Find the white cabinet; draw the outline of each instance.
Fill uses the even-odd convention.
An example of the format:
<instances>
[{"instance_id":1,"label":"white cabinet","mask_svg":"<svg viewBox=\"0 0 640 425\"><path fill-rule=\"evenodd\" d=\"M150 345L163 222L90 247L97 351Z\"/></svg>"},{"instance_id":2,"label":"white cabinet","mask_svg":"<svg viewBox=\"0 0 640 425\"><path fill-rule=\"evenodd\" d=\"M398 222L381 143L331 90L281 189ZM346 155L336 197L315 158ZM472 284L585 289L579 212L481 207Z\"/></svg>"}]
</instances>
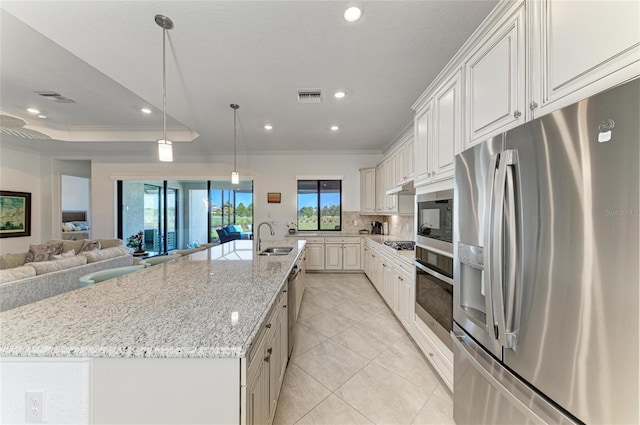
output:
<instances>
[{"instance_id":1,"label":"white cabinet","mask_svg":"<svg viewBox=\"0 0 640 425\"><path fill-rule=\"evenodd\" d=\"M395 302L394 307L394 312L406 329L410 330L412 325L412 313L414 309L414 298L413 293L414 283L414 278L411 273L401 266L396 266L394 270L394 280L395 278L394 289L395 292L394 297Z\"/></svg>"},{"instance_id":2,"label":"white cabinet","mask_svg":"<svg viewBox=\"0 0 640 425\"><path fill-rule=\"evenodd\" d=\"M387 303L393 310L394 302L394 270L393 263L388 259L382 256L381 260L382 264L383 276L383 281L382 292L381 294Z\"/></svg>"},{"instance_id":3,"label":"white cabinet","mask_svg":"<svg viewBox=\"0 0 640 425\"><path fill-rule=\"evenodd\" d=\"M443 82L417 111L414 118L415 128L415 177L414 186L418 187L445 180L452 180L454 168L454 155L458 152L461 145L462 123L462 117L461 70L457 70L450 78Z\"/></svg>"},{"instance_id":4,"label":"white cabinet","mask_svg":"<svg viewBox=\"0 0 640 425\"><path fill-rule=\"evenodd\" d=\"M325 245L325 270L342 270L343 266L343 249L342 244L333 244L329 243Z\"/></svg>"},{"instance_id":5,"label":"white cabinet","mask_svg":"<svg viewBox=\"0 0 640 425\"><path fill-rule=\"evenodd\" d=\"M417 110L414 119L415 154L414 177L414 186L418 187L427 184L431 181L432 173L429 163L430 160L429 147L432 143L433 137L433 104L430 98L421 108Z\"/></svg>"},{"instance_id":6,"label":"white cabinet","mask_svg":"<svg viewBox=\"0 0 640 425\"><path fill-rule=\"evenodd\" d=\"M375 168L360 169L360 214L376 214L376 172Z\"/></svg>"},{"instance_id":7,"label":"white cabinet","mask_svg":"<svg viewBox=\"0 0 640 425\"><path fill-rule=\"evenodd\" d=\"M360 237L350 237L325 237L325 270L361 270L361 256Z\"/></svg>"},{"instance_id":8,"label":"white cabinet","mask_svg":"<svg viewBox=\"0 0 640 425\"><path fill-rule=\"evenodd\" d=\"M405 143L403 153L403 165L405 177L405 180L410 180L414 179L414 137L412 137Z\"/></svg>"},{"instance_id":9,"label":"white cabinet","mask_svg":"<svg viewBox=\"0 0 640 425\"><path fill-rule=\"evenodd\" d=\"M376 213L385 213L386 211L386 162L382 162L377 166L375 171L376 185Z\"/></svg>"},{"instance_id":10,"label":"white cabinet","mask_svg":"<svg viewBox=\"0 0 640 425\"><path fill-rule=\"evenodd\" d=\"M532 50L531 54L532 60L531 72L533 84L531 103L536 117L576 102L640 74L640 1L585 1L573 2L541 0L526 3L530 9L529 30Z\"/></svg>"},{"instance_id":11,"label":"white cabinet","mask_svg":"<svg viewBox=\"0 0 640 425\"><path fill-rule=\"evenodd\" d=\"M325 251L324 242L320 243L312 242L307 239L306 252L306 270L324 270L325 266Z\"/></svg>"},{"instance_id":12,"label":"white cabinet","mask_svg":"<svg viewBox=\"0 0 640 425\"><path fill-rule=\"evenodd\" d=\"M247 424L271 424L274 418L279 394L282 384L288 358L288 339L287 292L281 291L275 304L257 338L258 342L256 348L251 350L251 357L249 363L247 375Z\"/></svg>"},{"instance_id":13,"label":"white cabinet","mask_svg":"<svg viewBox=\"0 0 640 425\"><path fill-rule=\"evenodd\" d=\"M355 244L343 244L343 270L361 270L360 244L359 243Z\"/></svg>"},{"instance_id":14,"label":"white cabinet","mask_svg":"<svg viewBox=\"0 0 640 425\"><path fill-rule=\"evenodd\" d=\"M460 150L462 129L461 84L461 72L459 69L434 92L434 137L430 146L432 178L434 182L453 177L454 167L454 155Z\"/></svg>"},{"instance_id":15,"label":"white cabinet","mask_svg":"<svg viewBox=\"0 0 640 425\"><path fill-rule=\"evenodd\" d=\"M465 61L464 65L466 85L465 120L465 149L493 135L523 123L528 115L526 100L525 59L525 6L522 2L495 30L480 40L474 52Z\"/></svg>"}]
</instances>

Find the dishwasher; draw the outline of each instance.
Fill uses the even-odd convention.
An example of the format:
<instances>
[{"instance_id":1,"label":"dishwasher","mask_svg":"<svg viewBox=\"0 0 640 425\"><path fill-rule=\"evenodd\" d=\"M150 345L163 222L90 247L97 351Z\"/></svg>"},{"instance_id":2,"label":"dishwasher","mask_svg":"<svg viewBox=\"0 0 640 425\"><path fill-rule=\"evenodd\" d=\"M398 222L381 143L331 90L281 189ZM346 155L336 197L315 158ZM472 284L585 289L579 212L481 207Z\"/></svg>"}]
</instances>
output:
<instances>
[{"instance_id":1,"label":"dishwasher","mask_svg":"<svg viewBox=\"0 0 640 425\"><path fill-rule=\"evenodd\" d=\"M288 319L288 357L292 356L291 355L294 343L294 328L298 313L297 309L296 294L298 289L301 270L297 262L293 267L288 278L287 293Z\"/></svg>"}]
</instances>

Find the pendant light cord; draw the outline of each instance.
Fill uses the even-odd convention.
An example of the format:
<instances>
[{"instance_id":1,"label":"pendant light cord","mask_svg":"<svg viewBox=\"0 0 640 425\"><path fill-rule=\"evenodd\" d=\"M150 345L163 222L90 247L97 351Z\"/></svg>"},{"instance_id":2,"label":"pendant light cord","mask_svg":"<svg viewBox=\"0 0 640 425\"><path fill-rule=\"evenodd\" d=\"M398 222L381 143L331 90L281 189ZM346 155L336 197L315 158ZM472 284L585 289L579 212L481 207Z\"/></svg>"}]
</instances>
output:
<instances>
[{"instance_id":1,"label":"pendant light cord","mask_svg":"<svg viewBox=\"0 0 640 425\"><path fill-rule=\"evenodd\" d=\"M165 144L167 143L166 128L166 33L167 29L163 27L163 139Z\"/></svg>"},{"instance_id":2,"label":"pendant light cord","mask_svg":"<svg viewBox=\"0 0 640 425\"><path fill-rule=\"evenodd\" d=\"M236 172L237 171L236 162L236 123L237 109L234 109L234 172Z\"/></svg>"}]
</instances>

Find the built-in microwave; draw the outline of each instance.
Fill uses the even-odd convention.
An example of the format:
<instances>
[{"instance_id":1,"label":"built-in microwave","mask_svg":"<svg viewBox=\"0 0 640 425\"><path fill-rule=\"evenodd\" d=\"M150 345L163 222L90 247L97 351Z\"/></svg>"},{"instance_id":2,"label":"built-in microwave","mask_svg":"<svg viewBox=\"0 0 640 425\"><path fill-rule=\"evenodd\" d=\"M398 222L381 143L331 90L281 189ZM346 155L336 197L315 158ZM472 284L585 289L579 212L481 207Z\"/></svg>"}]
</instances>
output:
<instances>
[{"instance_id":1,"label":"built-in microwave","mask_svg":"<svg viewBox=\"0 0 640 425\"><path fill-rule=\"evenodd\" d=\"M417 223L416 228L416 243L429 247L433 247L448 251L452 256L453 224L453 195L452 191L445 191L434 194L425 194L416 196L416 219Z\"/></svg>"}]
</instances>

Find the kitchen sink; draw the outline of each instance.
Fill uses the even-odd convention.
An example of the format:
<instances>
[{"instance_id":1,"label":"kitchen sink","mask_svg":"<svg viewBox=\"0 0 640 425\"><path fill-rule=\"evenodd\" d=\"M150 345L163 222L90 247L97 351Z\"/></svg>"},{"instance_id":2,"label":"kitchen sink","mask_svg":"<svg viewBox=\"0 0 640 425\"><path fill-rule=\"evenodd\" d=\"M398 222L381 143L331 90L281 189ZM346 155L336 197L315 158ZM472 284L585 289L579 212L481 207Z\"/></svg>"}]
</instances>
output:
<instances>
[{"instance_id":1,"label":"kitchen sink","mask_svg":"<svg viewBox=\"0 0 640 425\"><path fill-rule=\"evenodd\" d=\"M292 251L294 247L269 247L259 252L259 255L267 256L278 255L286 255Z\"/></svg>"}]
</instances>

